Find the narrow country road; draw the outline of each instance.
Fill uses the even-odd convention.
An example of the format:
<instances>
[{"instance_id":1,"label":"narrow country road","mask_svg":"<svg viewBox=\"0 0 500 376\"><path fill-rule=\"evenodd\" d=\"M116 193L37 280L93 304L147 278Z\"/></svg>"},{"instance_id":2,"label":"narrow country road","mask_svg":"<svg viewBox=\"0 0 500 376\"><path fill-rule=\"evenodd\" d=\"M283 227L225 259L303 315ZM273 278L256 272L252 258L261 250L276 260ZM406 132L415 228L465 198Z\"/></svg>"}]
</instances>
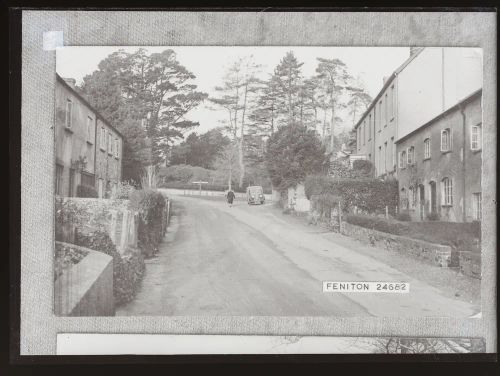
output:
<instances>
[{"instance_id":1,"label":"narrow country road","mask_svg":"<svg viewBox=\"0 0 500 376\"><path fill-rule=\"evenodd\" d=\"M321 228L288 221L269 205L248 206L245 201L237 200L231 209L222 199L174 196L172 221L158 256L146 262L146 274L140 290L133 301L117 310L117 315L170 315L293 316L420 316L469 317L478 311L472 304L445 296L440 290L405 274L369 256L356 252L356 242L352 240L335 241L335 236L342 237L338 234L327 234ZM406 294L382 293L322 293L322 281L361 281L410 282L410 292Z\"/></svg>"}]
</instances>

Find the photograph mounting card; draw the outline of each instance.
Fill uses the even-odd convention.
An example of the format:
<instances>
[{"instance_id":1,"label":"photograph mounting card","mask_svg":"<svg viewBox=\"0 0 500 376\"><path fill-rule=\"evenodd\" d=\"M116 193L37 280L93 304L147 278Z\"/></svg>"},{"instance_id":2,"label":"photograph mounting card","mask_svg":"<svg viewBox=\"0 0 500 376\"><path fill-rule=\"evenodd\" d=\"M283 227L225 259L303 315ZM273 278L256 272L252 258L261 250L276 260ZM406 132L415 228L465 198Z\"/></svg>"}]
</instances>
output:
<instances>
[{"instance_id":1,"label":"photograph mounting card","mask_svg":"<svg viewBox=\"0 0 500 376\"><path fill-rule=\"evenodd\" d=\"M202 334L192 353L204 352L216 337L273 336L284 353L313 353L321 340L339 341L331 353L379 352L382 343L390 353L496 352L495 273L496 106L496 47L489 35L496 27L491 13L305 12L262 13L216 12L181 12L23 11L22 84L21 331L21 355L53 355L62 353L62 341L70 353L101 335L110 343L135 333L167 341ZM255 353L255 345L272 354L273 337L240 347L242 352ZM354 350L343 342L347 338L369 342L365 350ZM26 187L40 187L36 198ZM190 353L173 347L169 354Z\"/></svg>"}]
</instances>

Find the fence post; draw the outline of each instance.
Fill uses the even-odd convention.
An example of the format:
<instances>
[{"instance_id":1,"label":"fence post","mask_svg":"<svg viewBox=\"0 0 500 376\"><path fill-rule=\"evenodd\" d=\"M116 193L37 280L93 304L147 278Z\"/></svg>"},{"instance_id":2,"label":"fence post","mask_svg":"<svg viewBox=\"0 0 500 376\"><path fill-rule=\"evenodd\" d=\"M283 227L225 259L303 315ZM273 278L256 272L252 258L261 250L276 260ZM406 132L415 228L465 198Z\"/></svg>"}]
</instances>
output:
<instances>
[{"instance_id":1,"label":"fence post","mask_svg":"<svg viewBox=\"0 0 500 376\"><path fill-rule=\"evenodd\" d=\"M387 220L388 218L388 207L386 204L385 211L385 216Z\"/></svg>"}]
</instances>

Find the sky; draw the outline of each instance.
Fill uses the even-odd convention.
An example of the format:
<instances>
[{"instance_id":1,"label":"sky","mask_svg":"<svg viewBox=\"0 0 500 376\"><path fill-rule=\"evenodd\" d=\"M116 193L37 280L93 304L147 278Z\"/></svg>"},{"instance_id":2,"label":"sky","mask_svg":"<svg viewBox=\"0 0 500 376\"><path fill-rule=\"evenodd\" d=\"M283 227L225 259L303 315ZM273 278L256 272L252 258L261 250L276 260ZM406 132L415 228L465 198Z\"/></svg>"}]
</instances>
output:
<instances>
[{"instance_id":1,"label":"sky","mask_svg":"<svg viewBox=\"0 0 500 376\"><path fill-rule=\"evenodd\" d=\"M125 47L115 46L93 47L82 47L64 47L57 49L56 62L56 72L63 77L76 79L78 85L82 83L83 77L90 74L97 69L99 62L115 51L122 49L128 52L133 52L140 48L145 48L149 53L160 52L169 48L175 51L177 55L177 60L196 76L194 83L198 85L197 90L205 92L210 95L214 94L214 87L221 85L225 70L236 60L241 57L252 55L256 63L262 66L264 78L271 73L288 51L293 51L299 62L303 62L302 71L305 78L314 75L317 64L317 57L341 59L346 65L351 75L360 79L371 96L375 97L383 85L383 78L388 76L409 57L409 47L297 47L293 46L279 47L249 47L185 46ZM221 125L221 121L226 121L228 116L226 111L214 109L213 105L205 102L186 115L186 119L199 122L200 126L196 129L196 133L203 133L210 129Z\"/></svg>"}]
</instances>

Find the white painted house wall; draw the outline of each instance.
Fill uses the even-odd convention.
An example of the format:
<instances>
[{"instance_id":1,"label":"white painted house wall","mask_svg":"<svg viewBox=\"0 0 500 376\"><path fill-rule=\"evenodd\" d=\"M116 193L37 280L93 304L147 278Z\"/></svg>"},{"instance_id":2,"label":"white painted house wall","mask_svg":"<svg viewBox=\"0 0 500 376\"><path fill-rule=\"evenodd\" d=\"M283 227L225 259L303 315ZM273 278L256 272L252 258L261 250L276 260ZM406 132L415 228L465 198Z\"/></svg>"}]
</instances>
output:
<instances>
[{"instance_id":1,"label":"white painted house wall","mask_svg":"<svg viewBox=\"0 0 500 376\"><path fill-rule=\"evenodd\" d=\"M482 87L482 54L480 49L474 48L453 48L427 47L398 74L398 121L397 138L400 139L434 118L477 90Z\"/></svg>"},{"instance_id":2,"label":"white painted house wall","mask_svg":"<svg viewBox=\"0 0 500 376\"><path fill-rule=\"evenodd\" d=\"M308 212L310 209L310 202L307 198L305 194L305 188L304 184L298 184L297 186L288 189L288 203L289 207L293 208L297 212Z\"/></svg>"}]
</instances>

